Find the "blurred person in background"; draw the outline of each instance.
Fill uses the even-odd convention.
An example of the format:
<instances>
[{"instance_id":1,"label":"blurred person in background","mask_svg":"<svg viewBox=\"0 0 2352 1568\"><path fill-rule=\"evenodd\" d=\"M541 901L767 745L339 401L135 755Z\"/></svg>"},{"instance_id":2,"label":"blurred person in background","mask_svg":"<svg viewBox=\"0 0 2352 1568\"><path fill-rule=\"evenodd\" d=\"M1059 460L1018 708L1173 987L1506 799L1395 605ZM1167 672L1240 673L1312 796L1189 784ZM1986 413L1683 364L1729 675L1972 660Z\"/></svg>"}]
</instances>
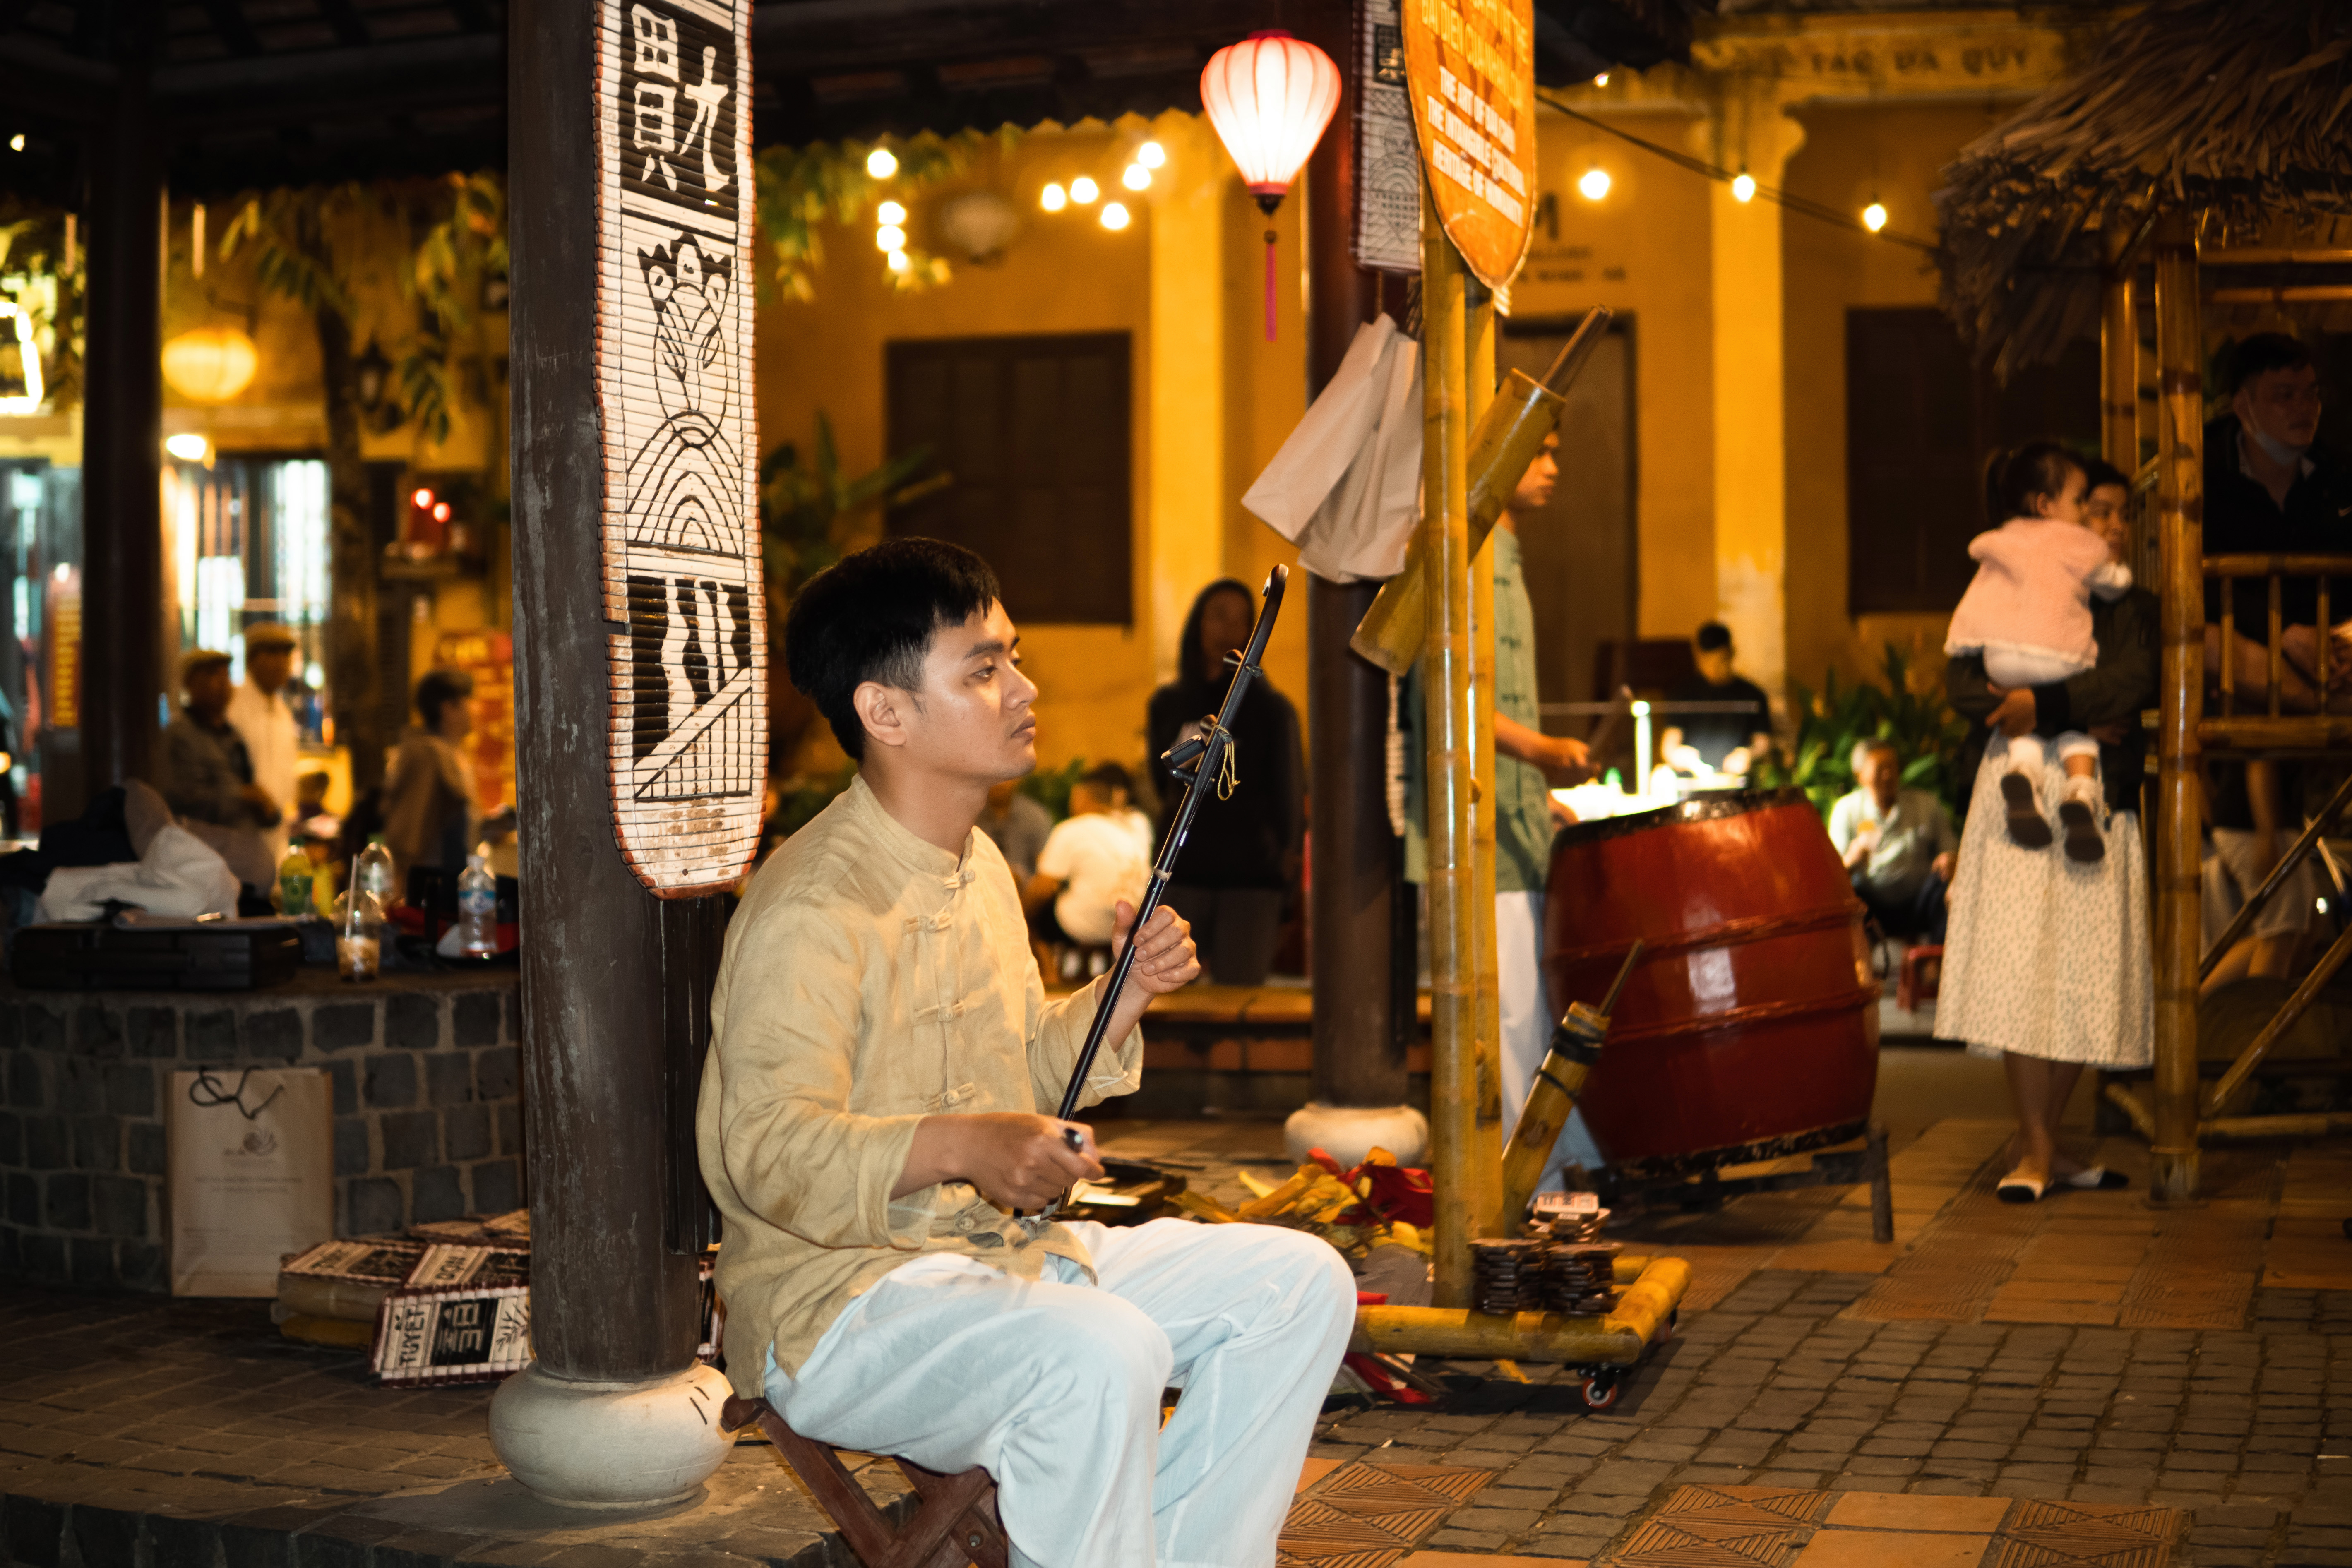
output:
<instances>
[{"instance_id":1,"label":"blurred person in background","mask_svg":"<svg viewBox=\"0 0 2352 1568\"><path fill-rule=\"evenodd\" d=\"M1769 701L1763 689L1735 672L1736 652L1731 630L1719 621L1710 621L1697 628L1693 643L1696 673L1665 691L1664 700L1738 704L1737 710L1717 713L1675 714L1664 726L1660 739L1660 758L1677 772L1695 775L1710 772L1744 778L1772 747Z\"/></svg>"},{"instance_id":2,"label":"blurred person in background","mask_svg":"<svg viewBox=\"0 0 2352 1568\"><path fill-rule=\"evenodd\" d=\"M1233 722L1234 768L1241 785L1224 799L1209 780L1166 903L1189 921L1209 979L1219 984L1254 986L1265 984L1287 894L1298 880L1305 828L1305 769L1299 721L1291 702L1263 676L1249 686ZM1177 679L1152 694L1148 711L1149 745L1154 759L1196 734L1221 705L1233 674L1225 660L1244 648L1254 624L1257 601L1246 584L1230 578L1214 581L1198 595L1181 631ZM1164 837L1181 791L1166 790L1160 831Z\"/></svg>"},{"instance_id":3,"label":"blurred person in background","mask_svg":"<svg viewBox=\"0 0 2352 1568\"><path fill-rule=\"evenodd\" d=\"M1827 827L1849 873L1854 892L1886 935L1940 944L1947 924L1946 893L1955 867L1958 836L1942 802L1928 791L1902 788L1903 763L1898 747L1890 740L1874 740L1856 745L1852 762L1859 788L1834 803Z\"/></svg>"},{"instance_id":4,"label":"blurred person in background","mask_svg":"<svg viewBox=\"0 0 2352 1568\"><path fill-rule=\"evenodd\" d=\"M226 716L231 700L230 654L199 647L184 655L180 668L184 707L163 730L156 785L173 813L182 818L261 834L278 826L284 816L282 800L256 780L254 764L244 739Z\"/></svg>"},{"instance_id":5,"label":"blurred person in background","mask_svg":"<svg viewBox=\"0 0 2352 1568\"><path fill-rule=\"evenodd\" d=\"M280 805L295 802L299 758L298 724L284 694L293 674L299 642L294 631L278 622L250 624L245 630L246 678L232 691L225 716L242 739L252 765L254 780ZM292 814L264 833L274 861L284 858L291 835Z\"/></svg>"},{"instance_id":6,"label":"blurred person in background","mask_svg":"<svg viewBox=\"0 0 2352 1568\"><path fill-rule=\"evenodd\" d=\"M1150 822L1129 804L1131 780L1124 766L1107 762L1087 772L1071 789L1069 816L1051 828L1022 891L1024 907L1034 911L1033 929L1042 940L1089 947L1103 947L1110 942L1119 901L1139 908L1149 880L1154 847Z\"/></svg>"},{"instance_id":7,"label":"blurred person in background","mask_svg":"<svg viewBox=\"0 0 2352 1568\"><path fill-rule=\"evenodd\" d=\"M462 745L472 731L473 679L463 670L434 669L420 679L414 699L419 720L404 736L389 767L383 797L383 837L395 862L395 888L406 892L410 869L423 866L455 873L463 868L476 838L473 769Z\"/></svg>"},{"instance_id":8,"label":"blurred person in background","mask_svg":"<svg viewBox=\"0 0 2352 1568\"><path fill-rule=\"evenodd\" d=\"M1055 826L1050 813L1039 801L1021 792L1018 781L1001 781L990 788L985 805L977 821L978 828L995 843L1013 872L1017 887L1025 887L1037 871L1037 857Z\"/></svg>"}]
</instances>

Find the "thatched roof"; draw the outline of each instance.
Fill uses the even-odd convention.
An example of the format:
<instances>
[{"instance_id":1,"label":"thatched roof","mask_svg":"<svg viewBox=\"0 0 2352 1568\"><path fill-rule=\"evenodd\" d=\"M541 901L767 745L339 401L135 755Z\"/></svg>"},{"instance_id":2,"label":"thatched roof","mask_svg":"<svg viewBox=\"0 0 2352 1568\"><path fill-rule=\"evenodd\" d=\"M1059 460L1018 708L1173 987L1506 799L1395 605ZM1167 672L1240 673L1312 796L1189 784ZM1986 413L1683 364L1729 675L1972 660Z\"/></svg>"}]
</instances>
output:
<instances>
[{"instance_id":1,"label":"thatched roof","mask_svg":"<svg viewBox=\"0 0 2352 1568\"><path fill-rule=\"evenodd\" d=\"M2196 211L2233 228L2276 231L2281 224L2316 226L2352 211L2352 0L2156 0L2126 19L2058 83L1963 151L1938 195L1946 306L2003 375L2021 365L2053 360L2070 340L2096 330L2104 237L2118 231L2137 239L2159 212Z\"/></svg>"}]
</instances>

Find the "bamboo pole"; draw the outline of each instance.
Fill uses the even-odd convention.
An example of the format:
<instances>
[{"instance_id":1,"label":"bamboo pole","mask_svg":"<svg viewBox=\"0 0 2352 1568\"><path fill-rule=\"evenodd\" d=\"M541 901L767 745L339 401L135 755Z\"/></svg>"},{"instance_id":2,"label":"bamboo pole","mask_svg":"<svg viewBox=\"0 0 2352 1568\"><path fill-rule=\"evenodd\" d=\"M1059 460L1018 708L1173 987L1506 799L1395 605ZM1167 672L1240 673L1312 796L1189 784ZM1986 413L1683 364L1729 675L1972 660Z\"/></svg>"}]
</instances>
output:
<instances>
[{"instance_id":1,"label":"bamboo pole","mask_svg":"<svg viewBox=\"0 0 2352 1568\"><path fill-rule=\"evenodd\" d=\"M1474 1147L1465 1167L1474 1235L1488 1237L1509 1235L1501 1208L1502 1099L1496 899L1497 825L1496 820L1495 551L1491 532L1470 560L1473 752L1473 850L1469 919L1475 956ZM1465 427L1475 430L1494 402L1496 379L1496 316L1492 293L1470 279L1465 327Z\"/></svg>"},{"instance_id":2,"label":"bamboo pole","mask_svg":"<svg viewBox=\"0 0 2352 1568\"><path fill-rule=\"evenodd\" d=\"M1477 1124L1475 995L1476 957L1472 922L1473 806L1466 463L1465 269L1432 205L1424 184L1422 218L1423 343L1424 510L1418 547L1429 592L1423 662L1427 782L1426 823L1432 1008L1432 1170L1435 1190L1434 1300L1440 1307L1466 1307L1472 1285L1470 1241L1475 1237Z\"/></svg>"},{"instance_id":3,"label":"bamboo pole","mask_svg":"<svg viewBox=\"0 0 2352 1568\"><path fill-rule=\"evenodd\" d=\"M2192 1199L2198 1187L2199 1066L2196 1019L2200 960L2200 723L2202 709L2204 633L2201 508L2202 351L2195 215L2183 213L2163 218L2155 237L2155 295L2160 383L2158 412L2158 519L2163 647L2158 732L2158 826L2155 862L2155 1068L2150 1191L2157 1202Z\"/></svg>"},{"instance_id":4,"label":"bamboo pole","mask_svg":"<svg viewBox=\"0 0 2352 1568\"><path fill-rule=\"evenodd\" d=\"M2128 477L2139 468L2138 396L2138 342L2133 299L2127 229L2119 225L2108 234L2101 326L2102 452L2105 460Z\"/></svg>"}]
</instances>

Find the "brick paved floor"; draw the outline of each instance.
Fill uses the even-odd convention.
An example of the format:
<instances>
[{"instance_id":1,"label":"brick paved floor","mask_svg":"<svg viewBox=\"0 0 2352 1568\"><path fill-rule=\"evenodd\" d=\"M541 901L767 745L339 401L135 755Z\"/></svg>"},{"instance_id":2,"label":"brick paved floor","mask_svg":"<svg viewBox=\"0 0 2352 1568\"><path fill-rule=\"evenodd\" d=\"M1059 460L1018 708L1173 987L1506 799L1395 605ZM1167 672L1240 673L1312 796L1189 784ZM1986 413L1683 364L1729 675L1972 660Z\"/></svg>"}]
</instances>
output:
<instances>
[{"instance_id":1,"label":"brick paved floor","mask_svg":"<svg viewBox=\"0 0 2352 1568\"><path fill-rule=\"evenodd\" d=\"M1441 1406L1343 1411L1320 1427L1300 1507L1324 1524L1382 1487L1339 1480L1350 1462L1487 1477L1380 1558L1381 1568L1591 1560L1631 1568L1695 1559L1667 1538L1760 1507L1799 1521L1769 1555L1732 1551L1711 1561L2019 1568L2091 1528L2139 1529L2157 1543L2096 1558L2140 1568L2352 1564L2352 1247L2334 1226L2352 1206L2352 1158L2324 1147L2213 1152L2214 1203L2161 1214L2124 1194L2070 1194L2023 1211L1981 1202L2002 1128L1946 1121L1896 1155L1897 1241L1871 1244L1861 1194L1829 1188L1740 1200L1717 1215L1648 1216L1620 1233L1694 1258L1699 1276L1676 1336L1639 1370L1614 1410L1591 1415L1556 1368L1513 1384L1479 1366L1431 1366L1454 1392ZM30 1568L426 1568L475 1562L588 1568L840 1567L838 1549L766 1449L739 1447L701 1510L627 1527L452 1528L513 1499L483 1435L487 1389L389 1394L372 1388L354 1358L289 1345L269 1330L262 1304L70 1295L0 1286L0 1561ZM1108 1123L1108 1145L1184 1161L1202 1189L1235 1199L1240 1168L1285 1174L1277 1123ZM1887 1289L1940 1268L1969 1288ZM2170 1279L2172 1296L2131 1287Z\"/></svg>"}]
</instances>

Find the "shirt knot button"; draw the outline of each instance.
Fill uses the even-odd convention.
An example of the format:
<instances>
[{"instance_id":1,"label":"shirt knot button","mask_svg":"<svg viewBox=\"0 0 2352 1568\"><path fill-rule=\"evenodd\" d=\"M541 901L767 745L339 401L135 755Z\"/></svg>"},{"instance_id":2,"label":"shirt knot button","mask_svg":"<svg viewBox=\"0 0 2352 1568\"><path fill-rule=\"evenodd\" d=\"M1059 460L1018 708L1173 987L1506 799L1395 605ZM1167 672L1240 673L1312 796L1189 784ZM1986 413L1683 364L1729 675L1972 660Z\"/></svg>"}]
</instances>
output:
<instances>
[{"instance_id":1,"label":"shirt knot button","mask_svg":"<svg viewBox=\"0 0 2352 1568\"><path fill-rule=\"evenodd\" d=\"M973 1228L974 1222L969 1214L959 1216L956 1221L956 1228L961 1233L970 1233Z\"/></svg>"}]
</instances>

